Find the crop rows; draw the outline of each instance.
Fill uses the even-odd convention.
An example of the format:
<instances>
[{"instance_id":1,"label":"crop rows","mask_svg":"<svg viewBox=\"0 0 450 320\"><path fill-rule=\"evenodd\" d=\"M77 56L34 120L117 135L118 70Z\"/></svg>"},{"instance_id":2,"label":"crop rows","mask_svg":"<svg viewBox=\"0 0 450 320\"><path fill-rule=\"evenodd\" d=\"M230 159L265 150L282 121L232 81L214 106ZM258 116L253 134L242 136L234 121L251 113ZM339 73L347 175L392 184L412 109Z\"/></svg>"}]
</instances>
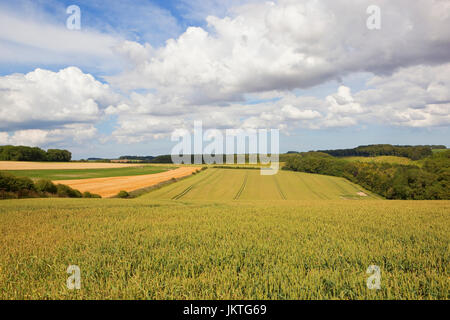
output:
<instances>
[{"instance_id":1,"label":"crop rows","mask_svg":"<svg viewBox=\"0 0 450 320\"><path fill-rule=\"evenodd\" d=\"M338 199L375 199L380 198L342 178L294 172L280 171L276 176L262 176L259 170L233 169L209 169L192 177L150 193L143 197L148 199L201 200L302 200L325 199L329 200ZM357 195L362 192L368 196Z\"/></svg>"},{"instance_id":2,"label":"crop rows","mask_svg":"<svg viewBox=\"0 0 450 320\"><path fill-rule=\"evenodd\" d=\"M243 182L240 189L239 190L234 198L234 200L238 200L240 197L242 193L245 188L247 182L248 176L248 172L246 172L244 178Z\"/></svg>"}]
</instances>

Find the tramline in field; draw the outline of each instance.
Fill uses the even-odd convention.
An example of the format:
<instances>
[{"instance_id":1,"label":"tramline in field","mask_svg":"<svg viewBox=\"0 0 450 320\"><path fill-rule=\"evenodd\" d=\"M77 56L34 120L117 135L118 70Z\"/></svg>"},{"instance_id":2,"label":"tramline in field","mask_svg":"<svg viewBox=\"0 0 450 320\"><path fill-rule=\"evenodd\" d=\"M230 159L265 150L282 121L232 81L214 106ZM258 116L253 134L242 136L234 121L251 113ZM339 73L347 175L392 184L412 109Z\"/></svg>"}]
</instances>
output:
<instances>
[{"instance_id":1,"label":"tramline in field","mask_svg":"<svg viewBox=\"0 0 450 320\"><path fill-rule=\"evenodd\" d=\"M380 197L369 192L361 187L341 178L320 175L286 171L281 171L275 176L261 176L259 170L235 169L216 169L212 168L179 182L149 193L143 197L148 199L199 200L310 200L321 199L326 200L349 199L380 199Z\"/></svg>"}]
</instances>

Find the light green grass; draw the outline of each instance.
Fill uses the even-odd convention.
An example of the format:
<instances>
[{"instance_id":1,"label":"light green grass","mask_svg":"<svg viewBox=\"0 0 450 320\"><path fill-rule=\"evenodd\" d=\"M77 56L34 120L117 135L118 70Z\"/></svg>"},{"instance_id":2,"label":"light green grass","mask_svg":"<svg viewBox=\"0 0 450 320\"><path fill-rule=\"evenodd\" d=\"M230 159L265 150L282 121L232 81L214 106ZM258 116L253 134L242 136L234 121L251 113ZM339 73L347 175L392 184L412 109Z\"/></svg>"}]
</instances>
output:
<instances>
[{"instance_id":1,"label":"light green grass","mask_svg":"<svg viewBox=\"0 0 450 320\"><path fill-rule=\"evenodd\" d=\"M280 200L274 201L197 201L182 199L178 201L152 200L143 197L131 200L109 199L44 199L8 200L0 202L0 299L449 299L449 283L450 201L369 201L321 200L299 201ZM68 265L78 265L81 270L81 290L69 291L66 286ZM366 286L368 266L373 264L381 267L381 290L368 290ZM208 176L211 182L218 173L208 172Z\"/></svg>"},{"instance_id":2,"label":"light green grass","mask_svg":"<svg viewBox=\"0 0 450 320\"><path fill-rule=\"evenodd\" d=\"M64 180L81 179L126 176L131 176L153 174L166 171L175 168L171 166L154 166L144 165L140 167L108 168L104 169L67 169L33 170L8 170L7 172L17 176L23 176L35 179Z\"/></svg>"},{"instance_id":3,"label":"light green grass","mask_svg":"<svg viewBox=\"0 0 450 320\"><path fill-rule=\"evenodd\" d=\"M381 163L388 163L406 165L415 165L419 166L421 164L417 161L414 161L410 159L405 157L389 156L366 157L358 157L354 156L356 157L345 157L341 158L350 161L370 162Z\"/></svg>"},{"instance_id":4,"label":"light green grass","mask_svg":"<svg viewBox=\"0 0 450 320\"><path fill-rule=\"evenodd\" d=\"M279 171L275 176L262 176L259 170L233 169L209 169L192 177L149 193L143 197L150 199L199 200L281 200L348 199L379 199L380 197L371 193L356 185L342 178L288 171ZM361 197L356 193L364 192L368 197Z\"/></svg>"}]
</instances>

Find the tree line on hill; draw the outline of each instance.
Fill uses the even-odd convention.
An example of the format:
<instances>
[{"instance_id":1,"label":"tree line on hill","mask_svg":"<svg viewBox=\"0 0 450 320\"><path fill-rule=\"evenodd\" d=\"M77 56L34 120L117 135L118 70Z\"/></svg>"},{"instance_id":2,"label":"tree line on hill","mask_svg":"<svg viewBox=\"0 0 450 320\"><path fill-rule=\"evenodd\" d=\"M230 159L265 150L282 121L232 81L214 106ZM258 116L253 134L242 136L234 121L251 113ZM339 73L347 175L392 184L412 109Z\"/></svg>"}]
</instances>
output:
<instances>
[{"instance_id":1,"label":"tree line on hill","mask_svg":"<svg viewBox=\"0 0 450 320\"><path fill-rule=\"evenodd\" d=\"M387 144L379 144L377 145L360 146L355 148L349 149L325 150L316 151L318 152L325 153L335 157L343 157L358 156L365 157L388 156L394 156L405 157L414 160L419 160L430 156L433 154L432 149L447 149L447 147L443 145L396 146ZM120 156L120 160L140 161L144 163L173 163L172 160L171 155L161 155L156 157L150 156ZM279 154L279 161L283 163L300 152L290 151L284 154ZM226 159L227 155L216 155L216 159L221 159L222 163L226 163ZM250 158L250 154L245 154L245 162L248 163ZM190 160L192 164L197 156L195 155L190 155ZM234 158L234 163L237 163L237 156L235 153ZM201 163L205 164L204 158Z\"/></svg>"},{"instance_id":2,"label":"tree line on hill","mask_svg":"<svg viewBox=\"0 0 450 320\"><path fill-rule=\"evenodd\" d=\"M388 199L437 200L450 199L450 150L434 154L424 159L422 167L411 165L404 165L388 163L370 163L359 161L350 161L343 159L336 158L328 154L320 152L314 152L302 153L288 159L283 169L297 171L343 177L367 189Z\"/></svg>"},{"instance_id":3,"label":"tree line on hill","mask_svg":"<svg viewBox=\"0 0 450 320\"><path fill-rule=\"evenodd\" d=\"M62 162L70 162L72 155L68 150L54 149L43 150L37 147L17 146L8 145L6 146L0 146L0 161L39 161Z\"/></svg>"},{"instance_id":4,"label":"tree line on hill","mask_svg":"<svg viewBox=\"0 0 450 320\"><path fill-rule=\"evenodd\" d=\"M158 163L173 164L172 157L171 155L160 155L155 157L149 156L123 156L119 157L119 160L126 160L133 161L138 160L143 163ZM193 165L198 157L202 156L202 164L206 164L204 157L204 155L188 155L190 158L190 163ZM214 155L216 160L222 160L222 163L226 163L227 159L227 155ZM245 154L244 157L247 164L250 158L250 154ZM238 156L235 153L234 158L234 163L237 163Z\"/></svg>"},{"instance_id":5,"label":"tree line on hill","mask_svg":"<svg viewBox=\"0 0 450 320\"><path fill-rule=\"evenodd\" d=\"M119 160L135 160L146 161L150 161L156 157L152 156L131 156L125 155L127 156L121 156L120 155Z\"/></svg>"},{"instance_id":6,"label":"tree line on hill","mask_svg":"<svg viewBox=\"0 0 450 320\"><path fill-rule=\"evenodd\" d=\"M363 157L386 156L394 156L405 157L409 158L413 160L418 160L432 155L432 149L446 149L446 146L441 145L419 146L397 146L386 144L380 144L376 145L361 146L351 149L323 150L317 151L324 153L337 157L361 156Z\"/></svg>"}]
</instances>

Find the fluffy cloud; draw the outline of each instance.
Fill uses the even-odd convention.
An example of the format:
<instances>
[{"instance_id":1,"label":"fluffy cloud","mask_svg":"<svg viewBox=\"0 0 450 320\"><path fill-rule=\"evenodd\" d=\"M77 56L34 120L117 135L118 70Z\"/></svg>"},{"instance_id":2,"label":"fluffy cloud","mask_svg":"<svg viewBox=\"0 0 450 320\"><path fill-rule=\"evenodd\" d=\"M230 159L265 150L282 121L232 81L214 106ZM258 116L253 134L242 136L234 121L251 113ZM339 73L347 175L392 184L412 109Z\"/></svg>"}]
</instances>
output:
<instances>
[{"instance_id":1,"label":"fluffy cloud","mask_svg":"<svg viewBox=\"0 0 450 320\"><path fill-rule=\"evenodd\" d=\"M108 85L95 80L91 75L85 74L79 69L75 67L70 67L56 72L38 69L27 74L16 74L0 77L0 130L7 131L16 130L50 128L72 123L91 123L97 121L100 117L103 109L116 101L117 95L111 92Z\"/></svg>"},{"instance_id":2,"label":"fluffy cloud","mask_svg":"<svg viewBox=\"0 0 450 320\"><path fill-rule=\"evenodd\" d=\"M172 131L192 129L194 120L202 120L205 129L252 128L278 128L288 133L295 128L315 129L369 125L374 123L411 127L445 126L450 124L450 2L442 0L393 1L383 0L341 0L329 1L311 0L301 1L281 0L277 2L251 2L228 11L227 6L217 9L222 15L206 17L207 27L190 27L177 38L170 39L161 47L133 41L124 41L95 33L73 34L44 25L50 36L43 39L32 30L45 30L31 22L25 26L18 19L0 13L0 21L16 26L14 35L0 32L0 46L25 45L54 52L68 60L73 55L107 57L123 56L128 63L122 73L104 78L112 85L104 84L77 68L71 67L55 72L39 69L27 74L16 74L0 77L0 143L44 144L87 139L95 139L98 135L95 124L112 116L116 125L109 139L125 143L137 143L170 136ZM371 31L366 28L367 7L373 4L381 6L382 30ZM305 89L326 83L336 86L335 93L309 97ZM361 72L367 74L368 82L358 90L346 82L347 76ZM0 61L8 54L8 50L1 50ZM8 59L19 49L13 48Z\"/></svg>"},{"instance_id":3,"label":"fluffy cloud","mask_svg":"<svg viewBox=\"0 0 450 320\"><path fill-rule=\"evenodd\" d=\"M131 43L124 44L129 47L126 51L139 55L139 63L133 68L117 76L108 78L112 83L124 89L144 88L157 90L159 95L172 96L175 92L187 105L219 103L242 100L246 93L311 87L331 79L337 79L354 72L366 71L381 74L389 74L402 67L426 63L432 64L450 61L450 18L442 12L449 12L449 2L438 0L431 1L425 0L414 1L400 0L395 2L383 0L375 1L382 9L382 30L371 31L366 28L366 9L373 1L348 0L326 1L298 1L280 0L279 2L251 3L235 9L233 16L222 18L211 16L207 18L208 28L190 27L179 38L168 40L166 46L154 51Z\"/></svg>"},{"instance_id":4,"label":"fluffy cloud","mask_svg":"<svg viewBox=\"0 0 450 320\"><path fill-rule=\"evenodd\" d=\"M301 120L309 120L321 117L320 113L314 110L300 110L297 108L291 105L286 105L282 107L281 112L285 117L286 119Z\"/></svg>"},{"instance_id":5,"label":"fluffy cloud","mask_svg":"<svg viewBox=\"0 0 450 320\"><path fill-rule=\"evenodd\" d=\"M120 143L137 143L167 137L169 137L172 131L179 129L184 127L185 123L183 120L173 117L157 117L149 115L143 115L127 114L119 118L118 123L119 127L114 131L111 138Z\"/></svg>"},{"instance_id":6,"label":"fluffy cloud","mask_svg":"<svg viewBox=\"0 0 450 320\"><path fill-rule=\"evenodd\" d=\"M232 103L225 106L209 105L192 105L188 107L182 104L176 95L170 99L164 99L156 93L142 94L133 93L126 102L116 107L111 107L106 111L119 116L119 129L112 133L122 141L128 136L132 136L137 140L165 137L169 136L172 130L182 129L192 129L192 125L195 120L202 120L205 128L214 128L218 129L235 128L253 129L260 128L277 128L287 133L297 128L318 129L370 125L375 124L414 127L422 127L445 126L450 124L450 63L434 67L417 66L400 69L392 75L376 76L370 78L366 84L367 89L352 94L350 87L342 85L337 88L337 92L329 95L322 99L310 96L299 96L289 92L273 92L266 97L263 93L261 97L272 98L256 104Z\"/></svg>"},{"instance_id":7,"label":"fluffy cloud","mask_svg":"<svg viewBox=\"0 0 450 320\"><path fill-rule=\"evenodd\" d=\"M192 129L194 121L202 120L204 129L217 129L221 130L232 128L254 129L259 128L278 128L286 132L296 126L310 127L324 116L320 112L327 112L328 104L325 100L321 100L314 97L299 97L291 93L285 92L277 99L255 104L232 103L225 106L211 105L192 105L188 107L178 103L176 96L172 99L160 100L160 96L153 94L142 94L134 93L121 104L107 108L106 114L113 114L117 116L118 127L111 135L120 141L126 141L128 136L134 141L142 141L155 138L169 137L172 132L180 129L187 130Z\"/></svg>"},{"instance_id":8,"label":"fluffy cloud","mask_svg":"<svg viewBox=\"0 0 450 320\"><path fill-rule=\"evenodd\" d=\"M360 91L355 95L355 99L372 111L369 115L381 122L402 126L419 127L446 126L450 124L450 64L443 65L430 67L420 66L405 68L401 70L389 77L375 77L366 83L374 89Z\"/></svg>"},{"instance_id":9,"label":"fluffy cloud","mask_svg":"<svg viewBox=\"0 0 450 320\"><path fill-rule=\"evenodd\" d=\"M47 130L38 129L20 130L16 131L11 135L6 132L0 132L0 145L5 145L9 144L14 145L43 146L59 146L66 147L70 146L91 140L97 136L97 130L93 125L85 124L69 124L57 129Z\"/></svg>"},{"instance_id":10,"label":"fluffy cloud","mask_svg":"<svg viewBox=\"0 0 450 320\"><path fill-rule=\"evenodd\" d=\"M416 66L402 69L390 76L376 76L367 81L367 89L352 94L350 87L341 85L336 92L322 99L310 96L299 96L291 92L274 92L259 95L269 100L253 104L233 103L223 106L211 104L186 106L176 94L170 98L154 93L132 93L129 97L119 96L111 91L108 85L103 84L76 68L69 68L56 72L38 69L26 75L17 74L0 78L0 128L4 131L15 131L11 134L0 133L0 143L40 145L65 142L75 143L98 138L96 123L111 115L115 115L117 124L109 138L103 138L104 142L111 140L123 143L138 143L150 140L169 137L174 130L191 130L195 121L202 120L205 129L216 129L241 128L246 129L277 128L288 134L296 128L315 129L363 125L375 123L414 127L444 126L450 124L450 64L434 67Z\"/></svg>"},{"instance_id":11,"label":"fluffy cloud","mask_svg":"<svg viewBox=\"0 0 450 320\"><path fill-rule=\"evenodd\" d=\"M58 143L63 141L77 143L93 138L97 131L94 124L103 118L104 109L119 101L119 96L110 90L109 86L96 80L90 75L84 73L76 67L70 67L56 72L38 69L27 74L16 74L0 77L0 132L0 143L35 145L44 145L50 143Z\"/></svg>"},{"instance_id":12,"label":"fluffy cloud","mask_svg":"<svg viewBox=\"0 0 450 320\"><path fill-rule=\"evenodd\" d=\"M360 104L354 101L354 99L351 93L351 89L344 86L340 86L337 93L329 96L326 99L330 106L328 110L333 114L349 115L353 115L362 113L365 111Z\"/></svg>"},{"instance_id":13,"label":"fluffy cloud","mask_svg":"<svg viewBox=\"0 0 450 320\"><path fill-rule=\"evenodd\" d=\"M448 92L446 84L434 76L433 66L450 60L450 29L449 4L445 1L375 1L338 0L334 1L296 1L282 0L277 2L251 3L235 8L224 18L207 16L208 28L190 27L179 38L168 40L165 46L157 49L149 45L128 41L116 49L130 62L130 68L117 76L107 77L111 84L123 90L131 90L130 98L118 106L109 108L106 112L118 115L119 128L112 134L123 141L128 134L137 139L168 136L170 129L190 129L194 120L202 120L206 128L279 128L287 132L295 127L315 129L369 124L375 121L385 124L408 126L431 126L446 123L446 105L429 101L430 95L442 102ZM294 88L308 88L334 79L338 80L354 72L368 72L376 74L367 84L370 89L352 93L350 87L341 84L336 93L322 99L292 94ZM373 4L380 5L382 13L382 29L372 32L366 28L367 7ZM252 96L270 100L255 104L247 104L245 99ZM422 90L412 79L421 80L428 90ZM150 92L142 95L131 91L144 88ZM406 75L412 78L406 81Z\"/></svg>"}]
</instances>

